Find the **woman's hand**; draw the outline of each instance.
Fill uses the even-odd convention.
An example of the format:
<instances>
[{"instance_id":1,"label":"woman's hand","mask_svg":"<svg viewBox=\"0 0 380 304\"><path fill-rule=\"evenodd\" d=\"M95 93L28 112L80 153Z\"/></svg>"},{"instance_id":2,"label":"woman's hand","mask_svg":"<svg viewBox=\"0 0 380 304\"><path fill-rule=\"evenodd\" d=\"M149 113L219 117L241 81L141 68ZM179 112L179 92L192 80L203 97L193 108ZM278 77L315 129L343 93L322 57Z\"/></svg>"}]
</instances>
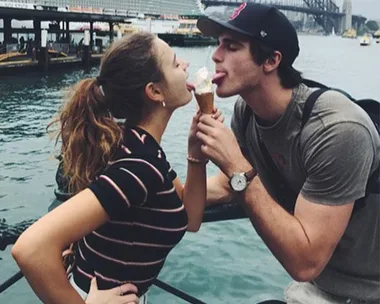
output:
<instances>
[{"instance_id":1,"label":"woman's hand","mask_svg":"<svg viewBox=\"0 0 380 304\"><path fill-rule=\"evenodd\" d=\"M88 296L85 300L86 304L138 304L139 300L136 295L137 291L137 287L132 284L126 284L107 290L98 290L97 284L96 277L91 280L91 284ZM127 295L123 295L126 293L131 293Z\"/></svg>"},{"instance_id":2,"label":"woman's hand","mask_svg":"<svg viewBox=\"0 0 380 304\"><path fill-rule=\"evenodd\" d=\"M202 145L201 141L197 138L196 134L198 130L197 127L199 120L199 118L203 115L210 115L208 114L202 114L198 109L198 111L193 117L192 122L189 133L188 142L188 154L190 157L198 159L203 160L207 158L201 150L201 145ZM218 121L222 123L224 122L224 117L222 113L219 109L215 108L211 117Z\"/></svg>"}]
</instances>

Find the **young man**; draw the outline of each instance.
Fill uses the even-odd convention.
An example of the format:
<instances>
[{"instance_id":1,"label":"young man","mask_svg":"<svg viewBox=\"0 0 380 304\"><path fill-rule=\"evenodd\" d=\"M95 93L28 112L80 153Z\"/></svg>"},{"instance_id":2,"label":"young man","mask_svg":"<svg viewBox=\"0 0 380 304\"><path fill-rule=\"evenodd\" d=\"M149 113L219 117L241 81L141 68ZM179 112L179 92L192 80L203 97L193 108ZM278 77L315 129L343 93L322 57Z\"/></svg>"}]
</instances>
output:
<instances>
[{"instance_id":1,"label":"young man","mask_svg":"<svg viewBox=\"0 0 380 304\"><path fill-rule=\"evenodd\" d=\"M380 296L379 267L379 195L371 195L365 198L367 181L380 164L380 139L372 121L362 109L338 92L327 91L319 97L305 126L301 127L304 103L314 90L301 83L301 74L291 66L299 53L298 39L295 29L284 15L275 8L255 3L243 3L226 22L203 16L198 22L198 27L204 35L218 37L220 43L212 57L217 67L214 81L217 86L216 93L221 97L239 95L232 120L232 131L206 115L200 118L198 137L203 143L202 150L221 170L220 174L208 180L208 200L210 204L229 201L234 197L241 201L254 227L272 252L295 281L286 288L285 297L288 303L379 303ZM290 200L272 177L270 167L263 152L263 145L274 163L277 173L296 194L293 204L289 209Z\"/></svg>"}]
</instances>

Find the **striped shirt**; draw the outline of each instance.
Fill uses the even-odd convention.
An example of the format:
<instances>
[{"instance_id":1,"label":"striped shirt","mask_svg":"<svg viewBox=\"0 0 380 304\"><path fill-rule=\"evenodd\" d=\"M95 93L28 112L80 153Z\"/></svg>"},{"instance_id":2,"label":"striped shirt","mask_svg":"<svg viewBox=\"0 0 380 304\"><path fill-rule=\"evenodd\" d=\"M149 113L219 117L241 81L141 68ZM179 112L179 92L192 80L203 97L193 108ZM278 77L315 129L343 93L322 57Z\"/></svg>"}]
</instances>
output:
<instances>
[{"instance_id":1,"label":"striped shirt","mask_svg":"<svg viewBox=\"0 0 380 304\"><path fill-rule=\"evenodd\" d=\"M181 240L187 228L187 213L174 187L173 182L177 175L166 160L165 154L160 146L149 133L137 127L126 126L124 142L111 163L89 187L96 196L104 209L110 217L109 221L79 241L74 272L74 280L79 287L88 292L91 278L96 275L99 289L108 289L127 282L135 284L139 291L138 296L144 294L158 275L171 249Z\"/></svg>"}]
</instances>

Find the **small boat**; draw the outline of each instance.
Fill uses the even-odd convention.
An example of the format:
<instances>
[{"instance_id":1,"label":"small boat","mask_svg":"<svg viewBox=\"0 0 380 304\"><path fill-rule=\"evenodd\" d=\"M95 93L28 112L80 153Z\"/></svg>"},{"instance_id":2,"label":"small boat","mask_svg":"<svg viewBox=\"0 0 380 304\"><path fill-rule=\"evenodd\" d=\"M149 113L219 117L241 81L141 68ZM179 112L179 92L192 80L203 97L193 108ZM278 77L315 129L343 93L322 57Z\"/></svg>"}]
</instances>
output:
<instances>
[{"instance_id":1,"label":"small boat","mask_svg":"<svg viewBox=\"0 0 380 304\"><path fill-rule=\"evenodd\" d=\"M371 45L371 38L370 36L366 34L366 36L365 34L362 38L361 36L360 42L360 46L367 46Z\"/></svg>"},{"instance_id":2,"label":"small boat","mask_svg":"<svg viewBox=\"0 0 380 304\"><path fill-rule=\"evenodd\" d=\"M357 34L356 30L351 28L351 29L348 30L343 33L342 38L348 38L353 39L357 38Z\"/></svg>"},{"instance_id":3,"label":"small boat","mask_svg":"<svg viewBox=\"0 0 380 304\"><path fill-rule=\"evenodd\" d=\"M380 30L376 31L373 35L374 38L376 38L376 43L380 43Z\"/></svg>"},{"instance_id":4,"label":"small boat","mask_svg":"<svg viewBox=\"0 0 380 304\"><path fill-rule=\"evenodd\" d=\"M14 62L27 60L31 60L33 58L26 52L20 52L16 51L18 52L10 52L5 54L1 54L0 57L0 63L7 62ZM48 50L49 58L56 58L67 57L67 53L61 52L54 50L50 49Z\"/></svg>"}]
</instances>

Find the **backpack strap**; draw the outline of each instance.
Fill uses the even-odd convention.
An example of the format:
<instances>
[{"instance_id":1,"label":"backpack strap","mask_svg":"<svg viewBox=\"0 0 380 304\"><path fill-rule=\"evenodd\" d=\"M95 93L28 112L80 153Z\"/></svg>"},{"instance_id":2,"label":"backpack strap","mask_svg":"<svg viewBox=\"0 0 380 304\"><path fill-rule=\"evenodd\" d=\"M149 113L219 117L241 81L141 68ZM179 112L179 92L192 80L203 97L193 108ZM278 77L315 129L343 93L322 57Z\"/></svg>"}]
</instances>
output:
<instances>
[{"instance_id":1,"label":"backpack strap","mask_svg":"<svg viewBox=\"0 0 380 304\"><path fill-rule=\"evenodd\" d=\"M304 106L302 120L301 131L309 119L311 115L311 113L315 103L320 96L324 93L330 89L327 88L321 88L323 89L319 89L311 93L311 94L306 101Z\"/></svg>"},{"instance_id":2,"label":"backpack strap","mask_svg":"<svg viewBox=\"0 0 380 304\"><path fill-rule=\"evenodd\" d=\"M243 129L242 129L244 136L245 136L248 125L252 115L253 115L253 111L252 110L248 105L249 104L245 104L245 107L243 115Z\"/></svg>"},{"instance_id":3,"label":"backpack strap","mask_svg":"<svg viewBox=\"0 0 380 304\"><path fill-rule=\"evenodd\" d=\"M322 88L327 89L330 88L325 85L321 83L310 79L304 79L306 78L302 79L302 83L309 87L310 88Z\"/></svg>"},{"instance_id":4,"label":"backpack strap","mask_svg":"<svg viewBox=\"0 0 380 304\"><path fill-rule=\"evenodd\" d=\"M288 183L287 181L278 168L271 156L260 136L257 125L255 123L257 140L258 142L268 170L267 173L271 180L273 181L275 193L276 196L283 208L285 208L289 213L293 214L298 193L295 192Z\"/></svg>"},{"instance_id":5,"label":"backpack strap","mask_svg":"<svg viewBox=\"0 0 380 304\"><path fill-rule=\"evenodd\" d=\"M261 139L256 125L256 133L258 138L258 142L266 163L269 169L269 175L274 182L277 196L284 199L281 203L289 212L293 212L295 201L297 195L287 183L287 182L278 169ZM311 93L305 103L303 113L302 120L301 131L310 118L313 107L315 103L321 95L330 89L322 84L323 87ZM378 168L370 178L367 185L367 189L366 193L380 193L379 177L380 173ZM245 135L249 122L253 114L252 109L246 104L243 115L243 134ZM355 211L365 205L363 203L359 204L355 203L354 210ZM316 85L320 83L312 82ZM378 189L375 192L374 189ZM360 200L356 202L362 201Z\"/></svg>"}]
</instances>

